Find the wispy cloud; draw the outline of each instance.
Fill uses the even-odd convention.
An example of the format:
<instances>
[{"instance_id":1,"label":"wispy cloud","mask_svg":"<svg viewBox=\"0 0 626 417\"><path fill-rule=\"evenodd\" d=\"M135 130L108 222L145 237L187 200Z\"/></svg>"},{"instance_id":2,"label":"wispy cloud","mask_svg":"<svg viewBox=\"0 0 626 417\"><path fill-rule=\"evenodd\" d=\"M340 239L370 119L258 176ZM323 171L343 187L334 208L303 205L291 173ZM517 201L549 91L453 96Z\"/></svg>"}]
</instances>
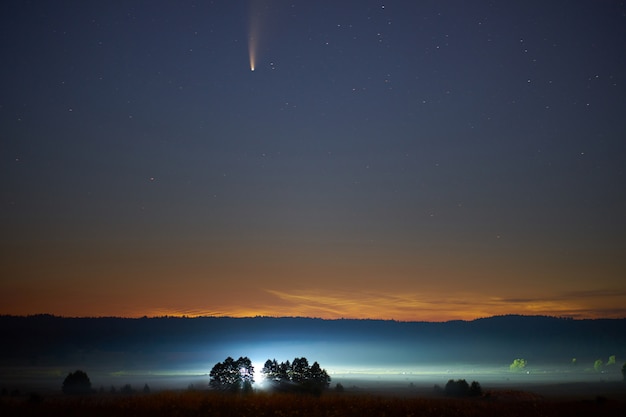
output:
<instances>
[{"instance_id":1,"label":"wispy cloud","mask_svg":"<svg viewBox=\"0 0 626 417\"><path fill-rule=\"evenodd\" d=\"M626 317L626 307L619 307L618 303L602 303L607 297L624 298L624 293L606 290L581 291L557 294L540 298L520 298L490 297L478 294L463 294L445 297L423 293L375 293L363 291L335 292L316 290L283 291L275 290L266 290L280 301L273 306L277 310L283 310L289 315L298 315L331 318L373 318L407 320L430 320L439 321L459 319L469 319L504 314L530 314L596 318L601 317Z\"/></svg>"},{"instance_id":2,"label":"wispy cloud","mask_svg":"<svg viewBox=\"0 0 626 417\"><path fill-rule=\"evenodd\" d=\"M544 295L540 297L524 297L496 296L479 293L452 293L448 296L442 296L441 293L418 292L376 292L363 290L345 291L332 291L316 289L302 290L286 290L267 289L256 299L247 299L244 305L216 305L211 308L181 308L171 307L155 308L148 311L129 312L129 316L223 316L242 317L265 316L297 316L327 318L390 319L409 321L428 321L471 320L476 318L507 314L546 315L579 318L626 318L626 292L617 290L603 289L568 291Z\"/></svg>"},{"instance_id":3,"label":"wispy cloud","mask_svg":"<svg viewBox=\"0 0 626 417\"><path fill-rule=\"evenodd\" d=\"M521 297L519 298L515 297L501 298L500 300L510 303L524 303L541 301L552 302L562 301L571 302L581 302L601 298L606 300L608 299L621 298L626 297L626 291L621 290L601 289L596 289L592 290L587 290L567 291L542 297Z\"/></svg>"},{"instance_id":4,"label":"wispy cloud","mask_svg":"<svg viewBox=\"0 0 626 417\"><path fill-rule=\"evenodd\" d=\"M159 317L169 316L178 317L186 316L189 317L214 316L221 316L228 315L222 310L195 308L153 308L146 312L145 311L139 312L132 312L128 314L131 316L138 316Z\"/></svg>"}]
</instances>

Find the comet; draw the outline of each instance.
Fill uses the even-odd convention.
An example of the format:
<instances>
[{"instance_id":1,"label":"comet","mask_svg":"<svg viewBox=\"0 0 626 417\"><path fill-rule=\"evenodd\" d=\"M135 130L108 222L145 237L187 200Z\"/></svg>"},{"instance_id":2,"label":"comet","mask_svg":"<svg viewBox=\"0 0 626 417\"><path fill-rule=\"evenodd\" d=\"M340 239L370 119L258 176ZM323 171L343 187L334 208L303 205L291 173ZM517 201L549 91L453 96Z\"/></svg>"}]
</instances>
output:
<instances>
[{"instance_id":1,"label":"comet","mask_svg":"<svg viewBox=\"0 0 626 417\"><path fill-rule=\"evenodd\" d=\"M252 34L249 38L248 46L249 54L250 69L251 71L255 71L256 51L256 40Z\"/></svg>"},{"instance_id":2,"label":"comet","mask_svg":"<svg viewBox=\"0 0 626 417\"><path fill-rule=\"evenodd\" d=\"M262 24L266 4L258 0L253 0L250 2L249 19L249 25L248 48L250 70L255 71L256 66L257 54L259 47L260 31Z\"/></svg>"}]
</instances>

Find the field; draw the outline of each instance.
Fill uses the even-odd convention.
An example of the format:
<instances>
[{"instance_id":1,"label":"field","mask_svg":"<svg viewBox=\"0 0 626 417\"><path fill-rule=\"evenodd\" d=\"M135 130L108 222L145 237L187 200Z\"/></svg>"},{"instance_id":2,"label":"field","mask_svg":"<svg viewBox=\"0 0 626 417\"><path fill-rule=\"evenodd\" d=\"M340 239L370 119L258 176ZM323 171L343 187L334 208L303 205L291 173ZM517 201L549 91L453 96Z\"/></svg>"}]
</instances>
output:
<instances>
[{"instance_id":1,"label":"field","mask_svg":"<svg viewBox=\"0 0 626 417\"><path fill-rule=\"evenodd\" d=\"M0 416L11 416L179 416L295 416L304 417L341 416L345 417L386 416L554 416L626 416L626 392L623 384L579 384L574 391L567 384L552 388L552 394L545 396L528 391L500 389L486 391L482 397L465 399L448 398L425 391L410 395L395 395L392 391L328 392L319 397L307 395L256 392L248 395L222 394L209 391L186 390L127 395L102 393L84 396L66 396L59 394L44 396L32 394L19 397L3 396L0 402ZM607 392L607 396L591 394L601 391Z\"/></svg>"},{"instance_id":2,"label":"field","mask_svg":"<svg viewBox=\"0 0 626 417\"><path fill-rule=\"evenodd\" d=\"M624 338L626 321L580 321L545 318L504 317L465 323L410 323L367 321L327 321L308 319L60 319L47 317L3 319L5 339L13 342L3 345L0 366L0 416L231 416L317 416L387 416L626 416L626 389L621 370L626 356ZM329 390L320 395L274 393L260 372L266 359L276 357L279 361L303 356L319 362L332 379ZM249 355L255 370L254 392L244 395L219 394L209 389L209 373L215 363L229 356ZM78 369L86 371L93 393L81 397L61 394L62 384L68 373ZM442 389L450 379L479 382L483 395L463 398L446 397ZM510 369L513 358L527 358L524 369Z\"/></svg>"},{"instance_id":3,"label":"field","mask_svg":"<svg viewBox=\"0 0 626 417\"><path fill-rule=\"evenodd\" d=\"M420 372L413 368L405 371L355 370L334 373L330 389L320 397L266 392L262 380L255 384L255 392L249 395L231 395L215 393L207 389L208 375L195 372L168 371L136 372L122 371L116 372L90 371L96 393L85 396L68 396L60 393L60 385L65 373L57 368L15 368L11 371L5 368L0 379L7 388L0 398L0 416L228 416L360 416L601 416L626 416L626 384L622 382L619 373L597 374L587 370L575 372L558 369L544 370L535 367L534 373L513 374L497 368L457 367L433 368ZM444 386L447 380L458 378L480 381L483 389L482 397L460 399L447 397L434 389L434 385ZM131 395L122 394L120 388L126 384L131 384L136 393ZM149 384L152 393L145 394L141 392L145 383ZM344 387L343 393L336 390L337 382Z\"/></svg>"}]
</instances>

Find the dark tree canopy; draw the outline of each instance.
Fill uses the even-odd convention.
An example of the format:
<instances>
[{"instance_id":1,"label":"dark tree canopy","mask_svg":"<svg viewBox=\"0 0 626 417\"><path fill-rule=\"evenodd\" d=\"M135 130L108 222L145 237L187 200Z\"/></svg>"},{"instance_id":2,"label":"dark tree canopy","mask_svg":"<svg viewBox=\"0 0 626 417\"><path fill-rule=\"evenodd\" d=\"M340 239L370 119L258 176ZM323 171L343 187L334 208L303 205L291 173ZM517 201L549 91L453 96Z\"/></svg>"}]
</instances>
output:
<instances>
[{"instance_id":1,"label":"dark tree canopy","mask_svg":"<svg viewBox=\"0 0 626 417\"><path fill-rule=\"evenodd\" d=\"M75 372L70 372L64 381L62 387L62 391L66 394L86 394L92 392L90 380L88 376L84 371L80 370L76 370Z\"/></svg>"},{"instance_id":2,"label":"dark tree canopy","mask_svg":"<svg viewBox=\"0 0 626 417\"><path fill-rule=\"evenodd\" d=\"M302 383L306 381L310 378L310 367L307 359L303 357L301 358L295 358L291 366L291 381L297 383Z\"/></svg>"},{"instance_id":3,"label":"dark tree canopy","mask_svg":"<svg viewBox=\"0 0 626 417\"><path fill-rule=\"evenodd\" d=\"M275 389L282 390L312 392L310 393L319 394L329 386L331 379L325 370L321 368L318 362L309 365L308 360L304 357L300 358L296 358L290 363L289 361L278 363L275 359L266 361L261 372L267 381L271 383Z\"/></svg>"},{"instance_id":4,"label":"dark tree canopy","mask_svg":"<svg viewBox=\"0 0 626 417\"><path fill-rule=\"evenodd\" d=\"M241 390L246 391L250 391L254 381L253 377L254 371L251 361L248 357L241 357L235 361L232 357L228 357L225 361L215 364L210 373L210 380L209 384L211 388L223 391L231 391L236 392Z\"/></svg>"},{"instance_id":5,"label":"dark tree canopy","mask_svg":"<svg viewBox=\"0 0 626 417\"><path fill-rule=\"evenodd\" d=\"M472 382L469 389L469 396L481 396L482 394L482 388L478 382L476 381L472 381Z\"/></svg>"},{"instance_id":6,"label":"dark tree canopy","mask_svg":"<svg viewBox=\"0 0 626 417\"><path fill-rule=\"evenodd\" d=\"M444 391L446 396L459 397L474 396L478 396L482 395L482 389L479 383L473 380L470 386L465 379L460 379L455 381L450 379L445 386Z\"/></svg>"},{"instance_id":7,"label":"dark tree canopy","mask_svg":"<svg viewBox=\"0 0 626 417\"><path fill-rule=\"evenodd\" d=\"M460 397L466 396L469 390L469 384L464 379L460 379L456 381L450 379L445 386L444 391L447 396Z\"/></svg>"}]
</instances>

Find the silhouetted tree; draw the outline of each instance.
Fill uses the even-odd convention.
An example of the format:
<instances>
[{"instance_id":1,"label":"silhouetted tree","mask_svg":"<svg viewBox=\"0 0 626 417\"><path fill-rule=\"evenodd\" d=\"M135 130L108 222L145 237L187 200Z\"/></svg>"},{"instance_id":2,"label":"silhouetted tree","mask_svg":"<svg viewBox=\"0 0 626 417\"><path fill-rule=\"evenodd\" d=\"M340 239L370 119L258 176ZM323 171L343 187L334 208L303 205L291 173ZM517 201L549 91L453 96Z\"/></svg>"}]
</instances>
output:
<instances>
[{"instance_id":1,"label":"silhouetted tree","mask_svg":"<svg viewBox=\"0 0 626 417\"><path fill-rule=\"evenodd\" d=\"M463 397L468 395L469 391L469 385L465 379L460 379L456 381L450 379L445 386L444 391L446 396L459 397Z\"/></svg>"},{"instance_id":2,"label":"silhouetted tree","mask_svg":"<svg viewBox=\"0 0 626 417\"><path fill-rule=\"evenodd\" d=\"M210 379L209 386L214 389L224 391L229 391L236 392L242 390L245 392L252 389L254 369L249 358L245 357L240 357L236 362L232 357L228 357L224 362L217 363L210 372Z\"/></svg>"},{"instance_id":3,"label":"silhouetted tree","mask_svg":"<svg viewBox=\"0 0 626 417\"><path fill-rule=\"evenodd\" d=\"M622 370L621 370L623 377L624 382L626 382L626 363L624 363L623 367L622 365Z\"/></svg>"},{"instance_id":4,"label":"silhouetted tree","mask_svg":"<svg viewBox=\"0 0 626 417\"><path fill-rule=\"evenodd\" d=\"M322 391L326 390L329 387L331 379L325 370L321 369L321 368L318 362L314 362L310 368L308 374L309 374L308 379L305 383L309 391L315 394L320 395Z\"/></svg>"},{"instance_id":5,"label":"silhouetted tree","mask_svg":"<svg viewBox=\"0 0 626 417\"><path fill-rule=\"evenodd\" d=\"M469 396L482 396L482 389L480 385L477 381L472 381L472 382L469 389Z\"/></svg>"},{"instance_id":6,"label":"silhouetted tree","mask_svg":"<svg viewBox=\"0 0 626 417\"><path fill-rule=\"evenodd\" d=\"M254 382L254 369L252 365L251 360L247 357L240 357L237 361L237 366L238 366L241 379L241 388L244 393L251 392L252 390L252 385Z\"/></svg>"},{"instance_id":7,"label":"silhouetted tree","mask_svg":"<svg viewBox=\"0 0 626 417\"><path fill-rule=\"evenodd\" d=\"M279 379L283 381L288 381L291 379L292 373L291 368L291 364L289 360L286 361L279 364L279 368L278 375Z\"/></svg>"},{"instance_id":8,"label":"silhouetted tree","mask_svg":"<svg viewBox=\"0 0 626 417\"><path fill-rule=\"evenodd\" d=\"M265 363L263 369L262 367L261 373L267 381L274 381L279 379L279 365L275 359L272 360L268 359Z\"/></svg>"},{"instance_id":9,"label":"silhouetted tree","mask_svg":"<svg viewBox=\"0 0 626 417\"><path fill-rule=\"evenodd\" d=\"M62 387L62 391L66 394L86 394L92 392L91 388L91 384L90 380L88 376L84 371L80 370L76 370L74 373L70 372L63 382Z\"/></svg>"},{"instance_id":10,"label":"silhouetted tree","mask_svg":"<svg viewBox=\"0 0 626 417\"><path fill-rule=\"evenodd\" d=\"M307 358L301 357L303 358L295 358L291 366L291 381L300 384L310 379L310 369Z\"/></svg>"},{"instance_id":11,"label":"silhouetted tree","mask_svg":"<svg viewBox=\"0 0 626 417\"><path fill-rule=\"evenodd\" d=\"M143 393L147 394L150 393L150 389L147 383L146 383L143 388Z\"/></svg>"},{"instance_id":12,"label":"silhouetted tree","mask_svg":"<svg viewBox=\"0 0 626 417\"><path fill-rule=\"evenodd\" d=\"M224 391L227 390L236 390L238 387L241 381L238 367L232 357L228 357L225 361L215 364L210 373L210 380L209 384L211 388Z\"/></svg>"}]
</instances>

